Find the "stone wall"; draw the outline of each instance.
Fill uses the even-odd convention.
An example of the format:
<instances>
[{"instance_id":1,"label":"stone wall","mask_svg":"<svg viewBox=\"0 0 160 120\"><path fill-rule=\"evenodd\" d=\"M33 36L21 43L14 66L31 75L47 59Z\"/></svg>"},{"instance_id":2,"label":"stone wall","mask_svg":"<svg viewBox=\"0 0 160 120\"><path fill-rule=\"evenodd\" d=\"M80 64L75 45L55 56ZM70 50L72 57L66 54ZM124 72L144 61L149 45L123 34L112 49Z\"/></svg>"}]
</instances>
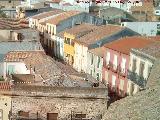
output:
<instances>
[{"instance_id":1,"label":"stone wall","mask_svg":"<svg viewBox=\"0 0 160 120\"><path fill-rule=\"evenodd\" d=\"M103 111L104 113L106 109L107 111L107 100L105 99L87 99L69 98L61 98L43 97L13 97L12 100L12 113L16 115L20 110L27 112L29 112L29 117L30 119L35 118L37 118L37 111L38 113L38 117L44 120L46 120L47 116L47 113L58 113L58 120L70 120L71 118L71 111L77 112L81 112L84 114L86 114L86 117L90 119L90 118L95 119L100 119L101 113L103 116Z\"/></svg>"},{"instance_id":2,"label":"stone wall","mask_svg":"<svg viewBox=\"0 0 160 120\"><path fill-rule=\"evenodd\" d=\"M7 94L11 96L12 94L12 111L13 115L17 115L18 111L30 112L29 113L29 115L30 119L35 118L37 118L37 113L38 111L38 115L41 119L46 120L47 114L48 113L58 113L58 120L69 120L71 116L71 111L77 112L81 112L84 114L86 114L87 118L95 120L101 119L97 117L101 117L107 108L108 97L108 92L106 88L94 88L66 87L58 87L32 86L18 85Z\"/></svg>"}]
</instances>

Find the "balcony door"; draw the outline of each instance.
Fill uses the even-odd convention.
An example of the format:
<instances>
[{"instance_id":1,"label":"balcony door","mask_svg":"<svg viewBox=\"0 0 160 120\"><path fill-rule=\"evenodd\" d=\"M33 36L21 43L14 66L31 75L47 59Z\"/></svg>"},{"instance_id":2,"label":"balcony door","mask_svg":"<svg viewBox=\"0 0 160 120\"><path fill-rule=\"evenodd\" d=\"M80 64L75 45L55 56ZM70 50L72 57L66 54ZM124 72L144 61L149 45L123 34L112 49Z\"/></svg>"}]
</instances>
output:
<instances>
[{"instance_id":1,"label":"balcony door","mask_svg":"<svg viewBox=\"0 0 160 120\"><path fill-rule=\"evenodd\" d=\"M3 110L0 109L0 120L3 120Z\"/></svg>"},{"instance_id":2,"label":"balcony door","mask_svg":"<svg viewBox=\"0 0 160 120\"><path fill-rule=\"evenodd\" d=\"M139 75L139 76L143 77L144 69L145 62L144 64L144 62L140 62Z\"/></svg>"}]
</instances>

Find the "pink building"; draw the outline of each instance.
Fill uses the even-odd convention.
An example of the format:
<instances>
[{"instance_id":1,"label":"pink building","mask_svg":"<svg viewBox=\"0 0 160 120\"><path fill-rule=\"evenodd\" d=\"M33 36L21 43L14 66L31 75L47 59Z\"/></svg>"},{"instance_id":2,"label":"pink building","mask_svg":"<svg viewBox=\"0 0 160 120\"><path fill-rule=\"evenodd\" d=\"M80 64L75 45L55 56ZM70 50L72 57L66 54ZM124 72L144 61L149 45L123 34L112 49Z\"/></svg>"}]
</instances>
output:
<instances>
[{"instance_id":1,"label":"pink building","mask_svg":"<svg viewBox=\"0 0 160 120\"><path fill-rule=\"evenodd\" d=\"M128 80L127 78L128 70L130 63L130 59L129 61L130 55L130 50L133 48L140 48L144 47L149 44L153 42L153 41L143 37L126 37L128 38L123 38L121 39L108 44L105 44L103 50L104 48L104 54L103 74L103 82L107 84L109 88L109 91L110 95L115 95L119 97L124 97L127 95L128 87Z\"/></svg>"}]
</instances>

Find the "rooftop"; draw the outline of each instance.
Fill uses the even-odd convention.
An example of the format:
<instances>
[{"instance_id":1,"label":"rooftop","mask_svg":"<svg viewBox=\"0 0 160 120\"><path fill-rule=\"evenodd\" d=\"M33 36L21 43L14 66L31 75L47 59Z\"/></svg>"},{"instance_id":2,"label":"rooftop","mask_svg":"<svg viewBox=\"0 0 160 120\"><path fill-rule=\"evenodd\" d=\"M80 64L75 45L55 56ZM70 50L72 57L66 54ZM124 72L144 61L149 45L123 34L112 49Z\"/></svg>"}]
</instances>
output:
<instances>
[{"instance_id":1,"label":"rooftop","mask_svg":"<svg viewBox=\"0 0 160 120\"><path fill-rule=\"evenodd\" d=\"M111 43L105 44L104 47L120 52L125 54L129 55L131 49L134 48L142 48L148 45L153 43L155 41L151 40L147 39L148 38L135 36L133 37L126 37L118 40Z\"/></svg>"},{"instance_id":2,"label":"rooftop","mask_svg":"<svg viewBox=\"0 0 160 120\"><path fill-rule=\"evenodd\" d=\"M0 50L1 48L0 53L0 61L3 61L5 56L5 54L6 54L11 51L28 51L39 50L43 50L40 44L38 44L35 42L29 42L25 41L27 42L0 42Z\"/></svg>"},{"instance_id":3,"label":"rooftop","mask_svg":"<svg viewBox=\"0 0 160 120\"><path fill-rule=\"evenodd\" d=\"M102 120L147 120L145 119L154 120L159 119L159 114L160 104L159 100L160 92L159 86L157 86L140 92L133 96L129 96L123 99L117 101L111 104L108 110L106 110L106 112L104 116L103 115Z\"/></svg>"},{"instance_id":4,"label":"rooftop","mask_svg":"<svg viewBox=\"0 0 160 120\"><path fill-rule=\"evenodd\" d=\"M68 29L65 30L65 33L68 33L75 36L77 38L78 38L88 33L93 31L93 29L99 28L96 26L91 24L85 23L78 25L72 28Z\"/></svg>"},{"instance_id":5,"label":"rooftop","mask_svg":"<svg viewBox=\"0 0 160 120\"><path fill-rule=\"evenodd\" d=\"M69 18L70 17L78 14L82 12L76 11L65 11L67 12L62 12L64 13L57 15L59 16L55 16L55 17L50 19L45 22L48 23L56 25L60 23L62 21Z\"/></svg>"},{"instance_id":6,"label":"rooftop","mask_svg":"<svg viewBox=\"0 0 160 120\"><path fill-rule=\"evenodd\" d=\"M72 68L71 66L63 64L63 63L56 61L52 58L41 52L36 52L26 53L26 51L19 51L15 52L11 52L9 57L8 55L7 58L10 61L19 61L23 60L24 64L25 63L28 70L32 69L34 72L36 76L35 80L40 82L38 83L36 84L38 85L48 86L67 87L92 87L92 86L95 81L95 79L89 76L84 76L79 73ZM102 84L98 87L104 87ZM89 81L85 81L84 79L85 78ZM20 80L18 81L22 81L24 80ZM43 80L44 82L44 83L42 82ZM25 77L24 79L26 79ZM28 79L27 81L29 81Z\"/></svg>"},{"instance_id":7,"label":"rooftop","mask_svg":"<svg viewBox=\"0 0 160 120\"><path fill-rule=\"evenodd\" d=\"M103 47L98 47L100 48L97 48L89 50L89 52L90 52L98 56L103 57Z\"/></svg>"},{"instance_id":8,"label":"rooftop","mask_svg":"<svg viewBox=\"0 0 160 120\"><path fill-rule=\"evenodd\" d=\"M131 11L147 11L145 10L149 11L153 11L154 9L153 3L151 2L146 2L141 6L133 6L131 7Z\"/></svg>"},{"instance_id":9,"label":"rooftop","mask_svg":"<svg viewBox=\"0 0 160 120\"><path fill-rule=\"evenodd\" d=\"M124 29L126 27L122 27L117 25L104 25L100 26L95 30L94 31L89 33L82 37L81 37L75 41L77 42L88 46L89 45L95 43L95 42L107 37L108 37Z\"/></svg>"},{"instance_id":10,"label":"rooftop","mask_svg":"<svg viewBox=\"0 0 160 120\"><path fill-rule=\"evenodd\" d=\"M29 28L28 23L26 20L10 19L6 18L0 18L0 29L10 29L15 30L20 29Z\"/></svg>"},{"instance_id":11,"label":"rooftop","mask_svg":"<svg viewBox=\"0 0 160 120\"><path fill-rule=\"evenodd\" d=\"M47 12L44 12L39 14L32 17L34 19L38 19L38 20L49 17L53 15L56 15L63 12L63 10L57 9Z\"/></svg>"},{"instance_id":12,"label":"rooftop","mask_svg":"<svg viewBox=\"0 0 160 120\"><path fill-rule=\"evenodd\" d=\"M4 59L4 61L9 62L20 62L25 60L26 59L34 56L34 54L37 54L41 52L42 53L44 53L44 51L11 51L7 53Z\"/></svg>"},{"instance_id":13,"label":"rooftop","mask_svg":"<svg viewBox=\"0 0 160 120\"><path fill-rule=\"evenodd\" d=\"M142 51L141 52L149 55L156 58L160 58L160 41L159 41L157 42L156 42L152 44L150 44L146 46L144 48L140 48L136 50Z\"/></svg>"}]
</instances>

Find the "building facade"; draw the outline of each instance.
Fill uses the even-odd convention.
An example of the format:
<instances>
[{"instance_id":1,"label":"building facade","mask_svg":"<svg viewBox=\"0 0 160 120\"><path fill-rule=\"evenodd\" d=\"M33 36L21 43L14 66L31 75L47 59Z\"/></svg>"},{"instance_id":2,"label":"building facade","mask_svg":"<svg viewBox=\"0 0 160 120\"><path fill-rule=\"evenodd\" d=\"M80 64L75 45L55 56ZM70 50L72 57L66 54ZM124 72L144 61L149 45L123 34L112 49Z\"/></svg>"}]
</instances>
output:
<instances>
[{"instance_id":1,"label":"building facade","mask_svg":"<svg viewBox=\"0 0 160 120\"><path fill-rule=\"evenodd\" d=\"M147 85L149 81L150 82L154 81L156 74L156 69L152 71L153 66L154 67L156 68L155 64L156 62L154 61L159 61L159 50L160 52L159 46L159 42L155 42L147 46L142 49L132 49L130 55L130 64L128 77L129 81L129 86L128 93L130 94L134 94L141 89L145 89Z\"/></svg>"},{"instance_id":2,"label":"building facade","mask_svg":"<svg viewBox=\"0 0 160 120\"><path fill-rule=\"evenodd\" d=\"M94 77L95 79L102 82L102 75L103 61L103 53L102 55L103 51L101 46L100 48L96 48L88 51L87 58L87 73Z\"/></svg>"},{"instance_id":3,"label":"building facade","mask_svg":"<svg viewBox=\"0 0 160 120\"><path fill-rule=\"evenodd\" d=\"M139 35L138 33L134 32L131 30L124 27L122 27L114 25L107 25L105 26L99 26L99 28L82 37L81 37L75 41L75 54L74 63L73 67L78 71L87 73L87 51L92 49L100 47L107 43L112 42L122 37L129 36Z\"/></svg>"},{"instance_id":4,"label":"building facade","mask_svg":"<svg viewBox=\"0 0 160 120\"><path fill-rule=\"evenodd\" d=\"M11 109L11 97L10 96L6 96L0 95L0 120L7 120L11 119L9 118Z\"/></svg>"},{"instance_id":5,"label":"building facade","mask_svg":"<svg viewBox=\"0 0 160 120\"><path fill-rule=\"evenodd\" d=\"M137 37L126 37L128 38L123 38L121 39L105 45L104 48L105 48L104 57L103 77L104 83L107 83L109 87L110 94L111 96L115 94L117 94L119 97L123 97L127 95L128 93L128 89L130 89L130 86L128 82L128 70L130 66L130 52L132 48L142 48L152 43L154 41L150 40L147 40L147 38Z\"/></svg>"},{"instance_id":6,"label":"building facade","mask_svg":"<svg viewBox=\"0 0 160 120\"><path fill-rule=\"evenodd\" d=\"M159 30L160 30L160 22L124 22L120 24L122 25L120 26L124 26L140 34L144 36L156 36L157 35Z\"/></svg>"}]
</instances>

